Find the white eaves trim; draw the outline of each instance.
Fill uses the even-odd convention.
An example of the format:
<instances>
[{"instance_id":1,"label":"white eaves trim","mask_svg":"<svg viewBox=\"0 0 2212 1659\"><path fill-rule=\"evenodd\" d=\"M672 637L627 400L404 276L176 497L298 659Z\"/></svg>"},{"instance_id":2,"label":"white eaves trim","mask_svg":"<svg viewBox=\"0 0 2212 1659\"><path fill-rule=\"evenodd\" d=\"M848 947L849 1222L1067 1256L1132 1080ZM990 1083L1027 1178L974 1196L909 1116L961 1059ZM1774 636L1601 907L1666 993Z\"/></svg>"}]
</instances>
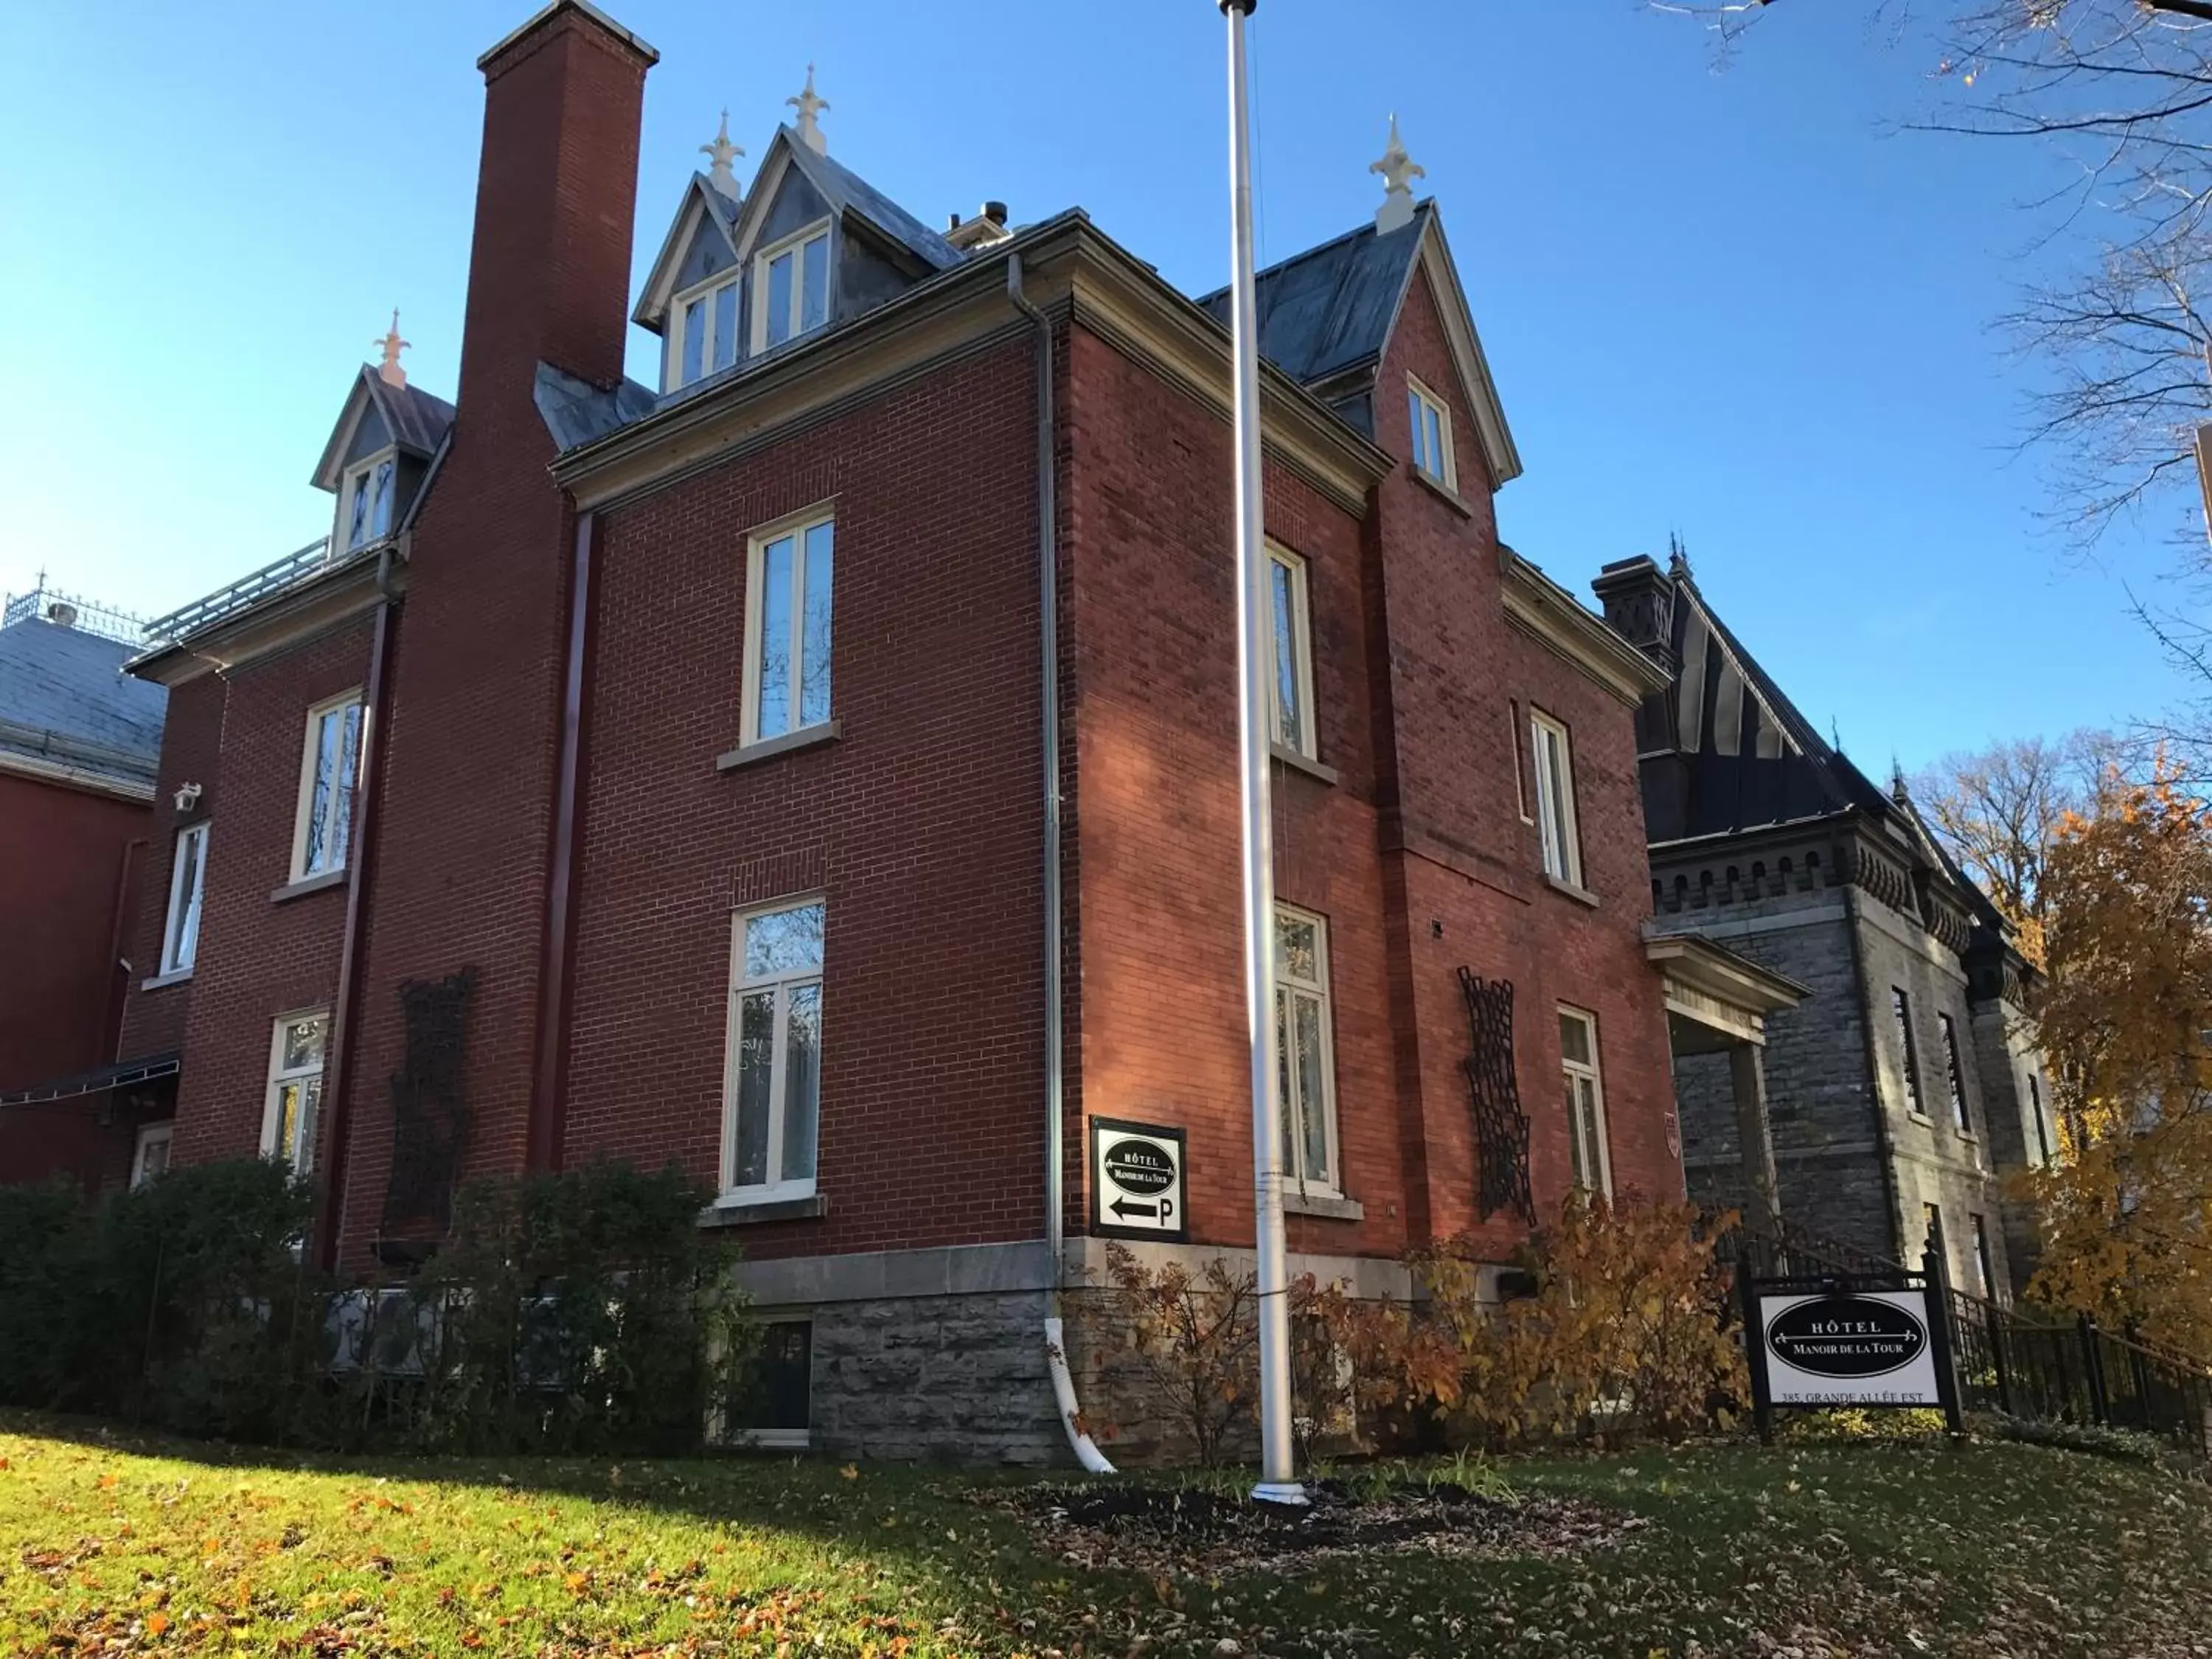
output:
<instances>
[{"instance_id":1,"label":"white eaves trim","mask_svg":"<svg viewBox=\"0 0 2212 1659\"><path fill-rule=\"evenodd\" d=\"M648 273L631 320L635 325L659 334L665 327L684 253L689 249L701 220L708 221L730 247L734 259L737 251L721 216L714 211L702 193L715 188L703 175L695 173L668 234ZM732 270L742 270L742 264L735 264Z\"/></svg>"},{"instance_id":2,"label":"white eaves trim","mask_svg":"<svg viewBox=\"0 0 2212 1659\"><path fill-rule=\"evenodd\" d=\"M152 783L131 781L91 768L0 750L0 772L107 796L137 804L151 804L155 795Z\"/></svg>"},{"instance_id":3,"label":"white eaves trim","mask_svg":"<svg viewBox=\"0 0 2212 1659\"><path fill-rule=\"evenodd\" d=\"M1520 475L1524 469L1445 236L1437 208L1433 202L1425 203L1419 258L1407 265L1407 289L1416 269L1427 272L1463 394L1474 421L1476 436L1493 491ZM1405 306L1406 290L1401 291L1389 333L1394 336Z\"/></svg>"}]
</instances>

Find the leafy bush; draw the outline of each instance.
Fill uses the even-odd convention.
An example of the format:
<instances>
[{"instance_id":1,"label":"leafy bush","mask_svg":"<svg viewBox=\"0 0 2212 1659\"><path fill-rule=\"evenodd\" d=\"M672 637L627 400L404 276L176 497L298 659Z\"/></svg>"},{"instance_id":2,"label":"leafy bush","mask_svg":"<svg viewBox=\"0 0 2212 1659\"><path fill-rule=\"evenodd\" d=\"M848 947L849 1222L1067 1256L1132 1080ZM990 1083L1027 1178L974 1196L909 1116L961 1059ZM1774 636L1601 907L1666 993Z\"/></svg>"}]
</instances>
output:
<instances>
[{"instance_id":1,"label":"leafy bush","mask_svg":"<svg viewBox=\"0 0 2212 1659\"><path fill-rule=\"evenodd\" d=\"M1536 1291L1494 1311L1476 1301L1472 1262L1456 1243L1429 1252L1419 1264L1431 1291L1431 1307L1459 1346L1465 1365L1455 1418L1460 1437L1500 1443L1591 1440L1610 1443L1653 1437L1670 1438L1733 1422L1748 1393L1741 1353L1729 1327L1729 1276L1713 1250L1725 1226L1701 1229L1692 1206L1631 1202L1619 1206L1578 1191L1565 1199L1554 1222L1538 1231L1522 1255Z\"/></svg>"},{"instance_id":2,"label":"leafy bush","mask_svg":"<svg viewBox=\"0 0 2212 1659\"><path fill-rule=\"evenodd\" d=\"M473 1184L457 1197L453 1239L409 1287L395 1335L420 1355L420 1383L403 1389L408 1437L423 1446L471 1452L510 1449L680 1451L696 1443L709 1413L726 1403L717 1387L749 1346L740 1298L726 1272L735 1251L702 1235L696 1216L711 1196L672 1169L655 1175L605 1163L571 1172Z\"/></svg>"},{"instance_id":3,"label":"leafy bush","mask_svg":"<svg viewBox=\"0 0 2212 1659\"><path fill-rule=\"evenodd\" d=\"M1369 1449L1418 1448L1440 1432L1449 1443L1503 1446L1547 1442L1671 1437L1731 1422L1748 1392L1739 1348L1730 1331L1727 1274L1713 1255L1721 1229L1699 1230L1698 1214L1686 1206L1620 1205L1576 1194L1518 1255L1534 1284L1534 1294L1499 1304L1484 1297L1484 1264L1471 1240L1451 1239L1410 1255L1419 1292L1413 1304L1355 1300L1333 1286L1315 1292L1311 1305L1350 1364L1352 1398Z\"/></svg>"},{"instance_id":4,"label":"leafy bush","mask_svg":"<svg viewBox=\"0 0 2212 1659\"><path fill-rule=\"evenodd\" d=\"M88 1207L69 1188L0 1188L0 1403L110 1415L197 1436L342 1448L676 1451L696 1444L720 1392L744 1380L750 1345L725 1246L702 1238L696 1219L705 1196L673 1171L649 1176L617 1165L476 1185L461 1195L452 1236L416 1279L403 1285L339 1284L303 1264L314 1194L281 1164L252 1159L182 1168Z\"/></svg>"},{"instance_id":5,"label":"leafy bush","mask_svg":"<svg viewBox=\"0 0 2212 1659\"><path fill-rule=\"evenodd\" d=\"M1221 1257L1212 1258L1197 1273L1176 1261L1153 1269L1122 1244L1109 1243L1106 1251L1112 1304L1121 1314L1127 1349L1139 1360L1165 1414L1188 1431L1200 1462L1209 1468L1218 1462L1224 1439L1237 1423L1250 1419L1256 1395L1258 1297L1252 1273L1232 1273Z\"/></svg>"}]
</instances>

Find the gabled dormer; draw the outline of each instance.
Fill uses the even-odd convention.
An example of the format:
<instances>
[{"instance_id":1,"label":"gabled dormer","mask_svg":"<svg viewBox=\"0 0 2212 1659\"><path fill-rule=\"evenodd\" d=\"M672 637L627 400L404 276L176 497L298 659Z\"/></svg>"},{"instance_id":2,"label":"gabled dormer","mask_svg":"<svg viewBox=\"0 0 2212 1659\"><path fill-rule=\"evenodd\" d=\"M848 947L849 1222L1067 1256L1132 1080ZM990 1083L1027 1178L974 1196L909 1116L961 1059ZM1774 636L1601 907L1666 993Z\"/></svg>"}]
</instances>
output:
<instances>
[{"instance_id":1,"label":"gabled dormer","mask_svg":"<svg viewBox=\"0 0 2212 1659\"><path fill-rule=\"evenodd\" d=\"M811 70L805 91L791 101L800 112L798 126L781 126L764 155L750 194L740 194L730 162L744 152L728 140L726 123L703 151L712 158L710 172L694 174L643 289L633 320L663 339L660 393L673 395L720 372L763 357L867 311L932 274L962 263L961 251L829 156L815 112L829 106L814 94Z\"/></svg>"},{"instance_id":2,"label":"gabled dormer","mask_svg":"<svg viewBox=\"0 0 2212 1659\"><path fill-rule=\"evenodd\" d=\"M383 362L360 369L312 480L316 487L332 492L337 501L329 554L334 558L377 544L398 531L454 419L454 406L409 384L398 356L408 343L399 338L396 311L391 331L382 341Z\"/></svg>"}]
</instances>

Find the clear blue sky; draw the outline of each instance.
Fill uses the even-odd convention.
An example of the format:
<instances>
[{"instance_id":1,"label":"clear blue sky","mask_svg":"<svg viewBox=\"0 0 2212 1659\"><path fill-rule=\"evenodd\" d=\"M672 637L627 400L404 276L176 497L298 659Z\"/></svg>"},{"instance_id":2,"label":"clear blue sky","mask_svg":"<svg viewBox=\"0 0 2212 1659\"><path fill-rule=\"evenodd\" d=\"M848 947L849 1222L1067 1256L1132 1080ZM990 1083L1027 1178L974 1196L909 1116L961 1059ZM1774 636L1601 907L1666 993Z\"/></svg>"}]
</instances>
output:
<instances>
[{"instance_id":1,"label":"clear blue sky","mask_svg":"<svg viewBox=\"0 0 2212 1659\"><path fill-rule=\"evenodd\" d=\"M1498 502L1505 538L1579 592L1603 562L1685 539L1705 592L1808 713L1878 774L1893 752L1911 768L1952 747L2154 713L2178 690L2126 611L2122 579L2154 580L2169 553L2148 533L2109 538L2101 566L2083 565L2038 534L2036 469L2012 456L2021 377L1987 326L2036 259L2020 204L2053 178L2051 161L2026 147L1885 131L1927 102L1929 52L1872 35L1853 0L1777 9L1724 74L1695 27L1602 0L1268 0L1255 23L1262 258L1280 259L1370 215L1389 110L1437 197L1528 472ZM398 304L415 379L448 394L454 384L482 100L475 56L528 13L534 0L402 0L379 9L233 0L223 8L52 3L0 14L1 442L13 486L0 529L0 588L23 589L43 565L58 585L149 613L178 605L323 533L331 504L307 482L353 371ZM1222 29L1211 1L852 0L836 6L606 0L664 58L647 82L636 272L641 277L720 107L756 161L813 59L833 153L930 222L999 197L1024 222L1074 204L1189 291L1225 277ZM631 370L652 379L647 337L635 336Z\"/></svg>"}]
</instances>

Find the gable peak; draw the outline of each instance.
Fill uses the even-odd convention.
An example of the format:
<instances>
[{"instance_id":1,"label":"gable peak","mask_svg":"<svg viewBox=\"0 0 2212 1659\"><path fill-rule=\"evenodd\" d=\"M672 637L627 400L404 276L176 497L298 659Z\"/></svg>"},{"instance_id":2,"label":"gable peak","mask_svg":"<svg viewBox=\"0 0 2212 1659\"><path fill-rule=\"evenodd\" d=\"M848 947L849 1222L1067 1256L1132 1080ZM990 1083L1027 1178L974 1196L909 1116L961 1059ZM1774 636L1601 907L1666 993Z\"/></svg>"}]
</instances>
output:
<instances>
[{"instance_id":1,"label":"gable peak","mask_svg":"<svg viewBox=\"0 0 2212 1659\"><path fill-rule=\"evenodd\" d=\"M1425 169L1412 160L1401 140L1395 111L1390 113L1389 143L1382 156L1370 165L1369 172L1382 175L1385 183L1385 199L1375 216L1377 232L1386 234L1411 223L1415 213L1410 179L1425 177Z\"/></svg>"}]
</instances>

